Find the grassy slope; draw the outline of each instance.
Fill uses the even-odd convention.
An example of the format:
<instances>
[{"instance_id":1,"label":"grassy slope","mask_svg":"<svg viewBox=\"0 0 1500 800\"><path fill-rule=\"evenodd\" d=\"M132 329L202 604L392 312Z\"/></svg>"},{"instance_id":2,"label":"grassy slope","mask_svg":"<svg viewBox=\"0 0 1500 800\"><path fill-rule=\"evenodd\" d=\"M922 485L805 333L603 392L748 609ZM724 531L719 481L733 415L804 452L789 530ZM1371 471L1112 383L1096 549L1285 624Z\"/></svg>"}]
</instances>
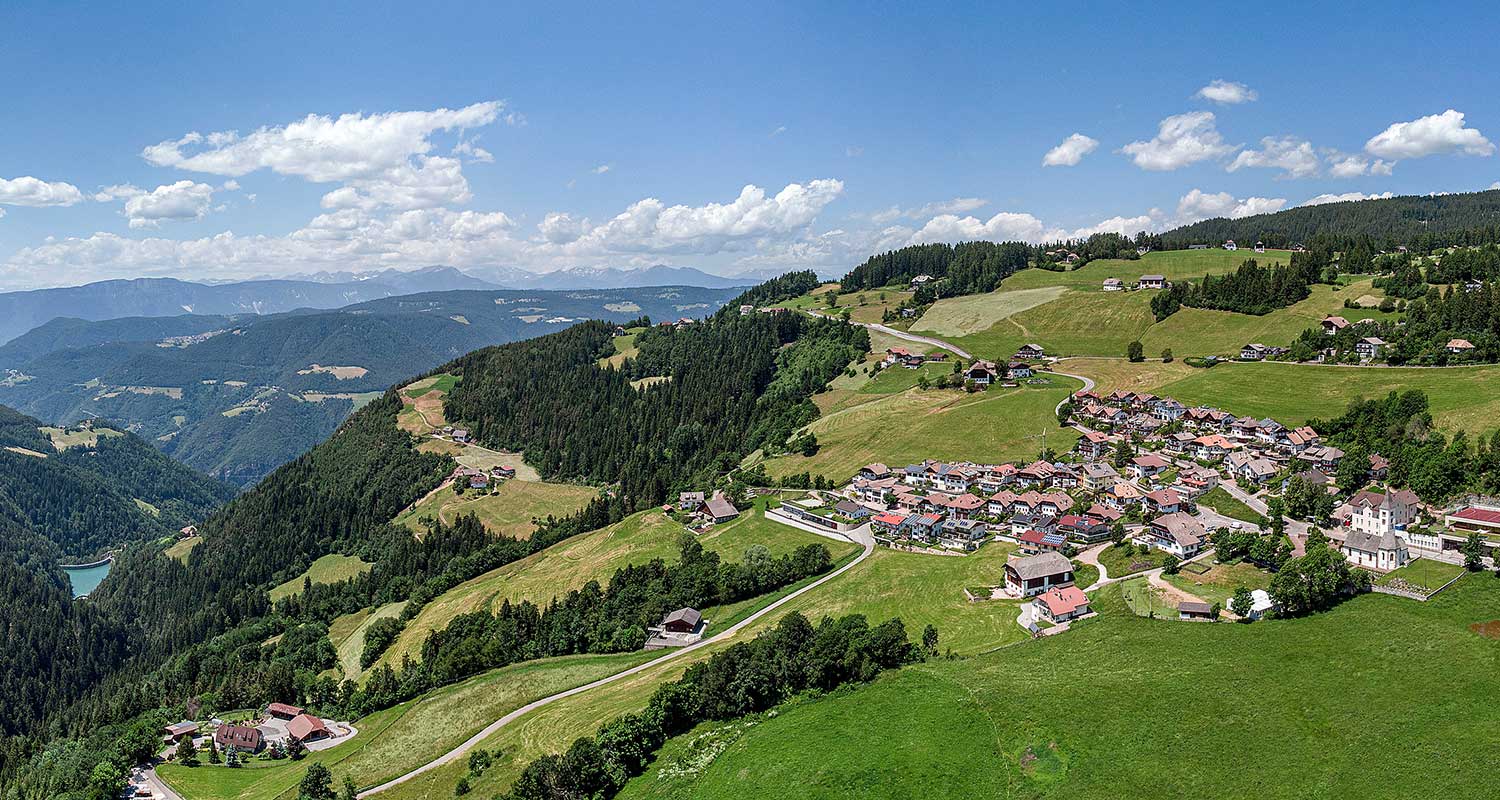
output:
<instances>
[{"instance_id":1,"label":"grassy slope","mask_svg":"<svg viewBox=\"0 0 1500 800\"><path fill-rule=\"evenodd\" d=\"M1327 365L1270 363L1225 363L1210 369L1195 369L1179 362L1131 364L1122 360L1085 358L1065 360L1057 369L1094 378L1101 393L1119 389L1146 391L1172 396L1190 405L1214 405L1241 415L1270 416L1286 424L1298 424L1311 418L1329 418L1341 414L1352 399L1383 397L1387 392L1420 389L1427 393L1438 424L1449 429L1463 428L1472 432L1493 429L1495 419L1500 418L1500 398L1493 390L1500 378L1500 365L1445 368L1348 367Z\"/></svg>"},{"instance_id":2,"label":"grassy slope","mask_svg":"<svg viewBox=\"0 0 1500 800\"><path fill-rule=\"evenodd\" d=\"M301 762L252 760L239 770L208 766L186 768L171 763L158 768L159 775L188 800L291 800L296 797L296 785L311 762L329 765L338 784L348 774L363 788L397 776L448 751L489 722L537 698L586 683L648 659L652 654L635 653L607 656L573 656L518 665L486 673L356 721L359 734L350 741L329 750L312 753Z\"/></svg>"},{"instance_id":3,"label":"grassy slope","mask_svg":"<svg viewBox=\"0 0 1500 800\"><path fill-rule=\"evenodd\" d=\"M545 518L549 515L563 517L584 507L599 492L591 487L518 480L501 481L494 493L470 491L458 496L451 491L440 491L418 502L394 520L398 524L403 524L415 531L424 530L419 521L422 517L437 517L450 526L460 515L474 513L491 533L524 538L529 537L536 527L531 521L535 518Z\"/></svg>"},{"instance_id":4,"label":"grassy slope","mask_svg":"<svg viewBox=\"0 0 1500 800\"><path fill-rule=\"evenodd\" d=\"M376 609L367 608L355 613L337 617L329 627L329 637L335 646L341 671L340 678L359 679L363 673L360 662L367 630L376 620L387 617L397 617L406 606L405 600L384 605Z\"/></svg>"},{"instance_id":5,"label":"grassy slope","mask_svg":"<svg viewBox=\"0 0 1500 800\"><path fill-rule=\"evenodd\" d=\"M1327 314L1338 313L1350 318L1389 317L1375 310L1344 310L1343 301L1368 296L1374 291L1369 278L1351 280L1338 287L1315 286L1308 300L1261 317L1186 308L1159 324L1150 312L1151 291L1102 292L1101 281L1112 276L1131 282L1147 272L1163 274L1172 281L1230 272L1250 257L1265 263L1286 262L1290 254L1282 250L1259 255L1244 251L1209 250L1155 252L1138 261L1102 260L1070 273L1031 269L1008 278L998 292L939 300L911 329L941 334L980 357L1006 359L1021 343L1038 342L1057 355L1122 356L1129 342L1139 338L1151 355L1170 347L1176 355L1234 354L1249 341L1283 345Z\"/></svg>"},{"instance_id":6,"label":"grassy slope","mask_svg":"<svg viewBox=\"0 0 1500 800\"><path fill-rule=\"evenodd\" d=\"M1051 386L993 387L987 392L967 394L957 390L900 389L908 380L915 381L915 372L897 368L861 389L880 396L831 411L809 425L822 447L813 457L794 455L768 460L767 471L774 476L811 472L843 480L864 464L877 460L897 466L928 458L967 459L990 462L1034 457L1045 445L1065 452L1077 439L1076 431L1058 428L1052 411L1056 404L1079 385L1074 380L1055 377Z\"/></svg>"},{"instance_id":7,"label":"grassy slope","mask_svg":"<svg viewBox=\"0 0 1500 800\"><path fill-rule=\"evenodd\" d=\"M806 594L741 632L737 637L590 692L559 701L526 716L488 738L479 746L504 750L507 759L473 784L475 796L486 797L506 790L524 764L541 755L565 749L576 737L592 733L603 721L641 709L659 684L676 679L689 665L774 625L787 612L797 609L815 621L825 614L862 612L879 621L900 614L913 636L919 636L922 626L930 621L942 631L942 647L972 654L1026 639L1024 632L1016 623L1017 602L998 601L970 604L962 596L965 585L998 584L1007 547L991 544L972 557L948 557L881 550L836 580ZM382 796L392 800L449 797L457 780L466 770L463 765L450 765L431 772Z\"/></svg>"},{"instance_id":8,"label":"grassy slope","mask_svg":"<svg viewBox=\"0 0 1500 800\"><path fill-rule=\"evenodd\" d=\"M329 554L319 558L303 573L271 589L269 595L273 602L302 591L305 578L314 583L334 583L368 571L373 565L355 556Z\"/></svg>"},{"instance_id":9,"label":"grassy slope","mask_svg":"<svg viewBox=\"0 0 1500 800\"><path fill-rule=\"evenodd\" d=\"M381 659L384 663L399 664L404 653L418 654L428 633L447 624L453 617L482 608L497 608L506 598L514 602L529 600L540 605L593 579L605 584L616 570L630 564L645 563L655 558L674 561L683 528L657 510L641 512L605 529L574 537L553 547L460 584L427 604ZM700 538L705 547L719 552L725 560L739 561L748 546L762 543L776 556L811 542L825 543L836 560L854 551L855 546L826 539L768 520L758 509L727 525L719 526Z\"/></svg>"},{"instance_id":10,"label":"grassy slope","mask_svg":"<svg viewBox=\"0 0 1500 800\"><path fill-rule=\"evenodd\" d=\"M868 687L794 707L744 732L696 779L661 779L655 771L631 783L623 797L766 798L999 797L1380 798L1489 796L1492 783L1486 771L1475 768L1497 744L1489 707L1475 698L1494 697L1500 682L1493 668L1500 644L1471 633L1467 625L1495 617L1500 581L1466 579L1427 604L1370 594L1313 619L1237 625L1188 624L1137 618L1124 611L1117 589L1106 590L1102 617L1061 635L966 661L928 663L887 676ZM683 738L671 743L655 767L668 766L687 748ZM1445 676L1440 688L1430 682L1433 674Z\"/></svg>"},{"instance_id":11,"label":"grassy slope","mask_svg":"<svg viewBox=\"0 0 1500 800\"><path fill-rule=\"evenodd\" d=\"M1196 499L1197 503L1208 507L1227 517L1254 524L1259 524L1261 520L1261 515L1242 502L1231 495L1222 486L1218 486Z\"/></svg>"}]
</instances>

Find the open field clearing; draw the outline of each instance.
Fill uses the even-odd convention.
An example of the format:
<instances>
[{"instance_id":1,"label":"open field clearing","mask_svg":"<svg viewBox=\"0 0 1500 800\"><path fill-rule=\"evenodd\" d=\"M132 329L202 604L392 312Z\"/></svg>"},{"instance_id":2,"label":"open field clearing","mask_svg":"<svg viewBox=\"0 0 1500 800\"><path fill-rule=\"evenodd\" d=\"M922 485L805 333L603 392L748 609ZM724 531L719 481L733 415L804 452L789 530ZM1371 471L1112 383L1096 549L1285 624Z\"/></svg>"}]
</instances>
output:
<instances>
[{"instance_id":1,"label":"open field clearing","mask_svg":"<svg viewBox=\"0 0 1500 800\"><path fill-rule=\"evenodd\" d=\"M1118 587L1105 588L1096 601L1102 617L1058 636L957 662L935 661L886 675L871 685L782 709L775 717L730 734L717 756L690 746L709 726L670 742L647 774L631 782L621 797L728 798L1080 797L1299 798L1334 795L1382 798L1487 796L1489 777L1469 767L1496 745L1490 712L1473 698L1492 696L1500 684L1492 666L1500 645L1469 630L1470 623L1494 618L1500 581L1465 579L1427 604L1378 595L1362 596L1316 618L1245 625L1189 623L1139 618L1124 610ZM1424 683L1433 674L1444 675L1446 691L1434 694Z\"/></svg>"},{"instance_id":2,"label":"open field clearing","mask_svg":"<svg viewBox=\"0 0 1500 800\"><path fill-rule=\"evenodd\" d=\"M403 407L398 413L398 427L420 436L425 435L447 424L443 410L443 402L446 395L459 380L458 376L445 373L426 378L411 384L401 390L400 395Z\"/></svg>"},{"instance_id":3,"label":"open field clearing","mask_svg":"<svg viewBox=\"0 0 1500 800\"><path fill-rule=\"evenodd\" d=\"M487 472L497 466L508 466L514 469L516 474L515 480L530 482L541 482L541 477L535 468L525 463L523 454L492 450L476 445L466 445L455 455L455 459L460 465L473 469Z\"/></svg>"},{"instance_id":4,"label":"open field clearing","mask_svg":"<svg viewBox=\"0 0 1500 800\"><path fill-rule=\"evenodd\" d=\"M1232 519L1259 525L1263 519L1260 514L1241 501L1230 495L1228 491L1221 486L1216 487L1197 498L1196 502Z\"/></svg>"},{"instance_id":5,"label":"open field clearing","mask_svg":"<svg viewBox=\"0 0 1500 800\"><path fill-rule=\"evenodd\" d=\"M425 529L419 522L424 517L433 517L451 526L462 514L475 514L490 533L521 538L528 538L536 527L531 520L550 516L563 517L582 509L598 492L595 488L574 485L527 481L518 478L499 482L494 491L470 490L461 495L445 490L430 494L397 517L393 522L406 526L419 533Z\"/></svg>"},{"instance_id":6,"label":"open field clearing","mask_svg":"<svg viewBox=\"0 0 1500 800\"><path fill-rule=\"evenodd\" d=\"M1211 604L1217 602L1227 609L1236 589L1242 587L1249 589L1266 589L1271 581L1271 573L1245 562L1229 564L1215 564L1205 560L1204 565L1210 567L1206 573L1199 575L1184 571L1174 575L1162 575L1164 581Z\"/></svg>"},{"instance_id":7,"label":"open field clearing","mask_svg":"<svg viewBox=\"0 0 1500 800\"><path fill-rule=\"evenodd\" d=\"M541 605L594 579L605 585L616 570L631 564L642 564L657 558L673 563L679 551L679 538L686 530L656 509L638 513L609 527L566 540L547 549L464 582L429 602L383 655L380 662L398 665L404 653L418 655L428 632L445 626L455 616L481 609L496 609L506 600L516 603L525 600ZM827 539L766 519L760 508L743 512L741 517L701 535L698 540L707 548L718 552L725 561L740 561L751 544L762 544L777 556L809 543L825 543L835 561L856 551L857 546ZM715 624L722 620L701 609Z\"/></svg>"},{"instance_id":8,"label":"open field clearing","mask_svg":"<svg viewBox=\"0 0 1500 800\"><path fill-rule=\"evenodd\" d=\"M923 316L910 327L913 332L931 332L940 336L960 336L971 332L987 330L1002 320L1019 313L1055 300L1068 290L1062 286L1044 286L1031 289L1016 289L982 295L971 295L940 300L932 305Z\"/></svg>"},{"instance_id":9,"label":"open field clearing","mask_svg":"<svg viewBox=\"0 0 1500 800\"><path fill-rule=\"evenodd\" d=\"M570 656L520 664L488 672L355 721L359 733L354 739L325 751L313 752L299 762L247 760L240 770L204 765L192 769L169 763L159 768L159 775L188 800L269 800L296 797L297 785L310 763L324 763L336 776L351 775L359 786L371 786L395 777L451 749L487 723L535 699L585 683L626 668L657 654L632 653L628 654Z\"/></svg>"},{"instance_id":10,"label":"open field clearing","mask_svg":"<svg viewBox=\"0 0 1500 800\"><path fill-rule=\"evenodd\" d=\"M1487 431L1495 428L1500 417L1500 400L1493 388L1500 384L1500 364L1445 368L1397 367L1364 367L1266 362L1221 364L1209 369L1194 368L1177 361L1167 364L1156 361L1132 364L1122 359L1079 359L1065 359L1057 369L1095 379L1102 394L1118 389L1150 392L1173 397L1189 405L1213 405L1240 415L1270 416L1285 424L1299 424L1311 418L1329 418L1341 414L1353 399L1382 397L1391 391L1418 389L1427 393L1437 425L1449 430Z\"/></svg>"},{"instance_id":11,"label":"open field clearing","mask_svg":"<svg viewBox=\"0 0 1500 800\"><path fill-rule=\"evenodd\" d=\"M862 466L875 460L898 466L928 458L992 462L1033 457L1047 446L1060 452L1072 447L1078 432L1057 427L1053 407L1080 385L1074 380L1052 375L1052 386L993 387L985 392L968 394L958 390L912 389L891 393L826 414L807 426L820 442L819 452L810 457L791 454L766 461L767 472L773 476L811 472L842 480ZM898 368L887 372L912 372Z\"/></svg>"},{"instance_id":12,"label":"open field clearing","mask_svg":"<svg viewBox=\"0 0 1500 800\"><path fill-rule=\"evenodd\" d=\"M642 328L629 329L625 335L613 337L613 342L615 350L615 354L600 359L599 366L614 369L619 369L626 359L635 357L639 350L636 344L636 338L643 329Z\"/></svg>"},{"instance_id":13,"label":"open field clearing","mask_svg":"<svg viewBox=\"0 0 1500 800\"><path fill-rule=\"evenodd\" d=\"M367 608L355 613L338 617L329 626L329 638L336 648L341 672L340 678L359 679L364 671L360 665L360 658L364 646L366 630L378 619L398 616L407 604L405 600L387 604L375 609Z\"/></svg>"},{"instance_id":14,"label":"open field clearing","mask_svg":"<svg viewBox=\"0 0 1500 800\"><path fill-rule=\"evenodd\" d=\"M1314 285L1307 300L1262 316L1186 308L1157 323L1149 307L1153 291L1104 292L1073 287L1051 300L1019 310L1010 310L1035 298L1042 287L1018 288L1021 276L1044 275L1065 276L1074 274L1028 270L1008 279L997 292L940 300L913 328L924 327L935 311L946 322L945 331L954 343L981 356L997 360L1008 358L1021 343L1036 342L1052 353L1067 356L1123 356L1130 341L1141 339L1148 355L1155 356L1168 347L1178 358L1189 355L1234 355L1248 342L1284 345L1331 313L1352 318L1388 318L1396 316L1371 309L1344 309L1343 302L1371 292L1371 281L1366 279L1338 287ZM986 310L999 321L985 327ZM945 304L953 304L954 312L943 312Z\"/></svg>"},{"instance_id":15,"label":"open field clearing","mask_svg":"<svg viewBox=\"0 0 1500 800\"><path fill-rule=\"evenodd\" d=\"M202 542L202 536L193 536L176 541L164 551L164 555L179 561L179 562L186 563L189 553Z\"/></svg>"},{"instance_id":16,"label":"open field clearing","mask_svg":"<svg viewBox=\"0 0 1500 800\"><path fill-rule=\"evenodd\" d=\"M373 565L355 556L329 554L319 558L303 573L271 589L269 595L273 602L301 592L305 580L309 580L313 583L333 583L353 577L369 570Z\"/></svg>"},{"instance_id":17,"label":"open field clearing","mask_svg":"<svg viewBox=\"0 0 1500 800\"><path fill-rule=\"evenodd\" d=\"M91 426L72 430L49 426L38 429L45 435L49 437L54 447L60 452L72 447L82 447L89 448L96 447L100 438L118 437L124 435L119 431L107 428L95 428Z\"/></svg>"}]
</instances>

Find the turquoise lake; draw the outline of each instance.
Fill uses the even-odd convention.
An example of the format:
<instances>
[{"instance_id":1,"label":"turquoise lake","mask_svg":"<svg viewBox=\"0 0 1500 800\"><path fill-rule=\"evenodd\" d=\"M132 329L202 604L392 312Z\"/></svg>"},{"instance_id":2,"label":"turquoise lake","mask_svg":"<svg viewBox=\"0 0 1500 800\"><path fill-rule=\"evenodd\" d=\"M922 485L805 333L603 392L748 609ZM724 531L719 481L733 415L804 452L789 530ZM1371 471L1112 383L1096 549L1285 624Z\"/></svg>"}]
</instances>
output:
<instances>
[{"instance_id":1,"label":"turquoise lake","mask_svg":"<svg viewBox=\"0 0 1500 800\"><path fill-rule=\"evenodd\" d=\"M90 593L98 586L109 572L112 564L109 560L101 564L85 567L63 567L70 581L74 598L81 597Z\"/></svg>"}]
</instances>

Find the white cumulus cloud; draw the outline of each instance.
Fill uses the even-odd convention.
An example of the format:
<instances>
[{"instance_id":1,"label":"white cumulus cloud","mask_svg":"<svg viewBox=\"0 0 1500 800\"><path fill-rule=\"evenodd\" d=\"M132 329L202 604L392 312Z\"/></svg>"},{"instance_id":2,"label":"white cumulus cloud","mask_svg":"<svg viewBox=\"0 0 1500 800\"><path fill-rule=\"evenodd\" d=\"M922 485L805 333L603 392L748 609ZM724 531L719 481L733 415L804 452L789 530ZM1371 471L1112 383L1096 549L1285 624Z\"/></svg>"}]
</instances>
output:
<instances>
[{"instance_id":1,"label":"white cumulus cloud","mask_svg":"<svg viewBox=\"0 0 1500 800\"><path fill-rule=\"evenodd\" d=\"M1233 172L1241 168L1270 168L1283 170L1283 175L1277 177L1301 178L1316 175L1320 168L1320 160L1310 142L1289 136L1277 137L1262 137L1260 150L1243 149L1229 165L1226 170Z\"/></svg>"},{"instance_id":2,"label":"white cumulus cloud","mask_svg":"<svg viewBox=\"0 0 1500 800\"><path fill-rule=\"evenodd\" d=\"M467 202L471 196L458 159L431 155L433 134L443 131L466 130L494 123L501 114L503 103L491 101L460 108L331 116L311 115L290 124L264 127L244 136L232 130L206 134L195 132L145 148L141 154L151 164L236 178L261 169L320 183L339 182L354 191L335 193L325 200L325 207L388 206L402 210ZM466 153L475 157L471 144ZM463 144L454 149L465 152Z\"/></svg>"},{"instance_id":3,"label":"white cumulus cloud","mask_svg":"<svg viewBox=\"0 0 1500 800\"><path fill-rule=\"evenodd\" d=\"M1367 141L1364 150L1371 155L1387 159L1417 158L1439 154L1455 153L1460 155L1489 156L1495 152L1495 146L1476 129L1465 127L1465 113L1449 109L1439 114L1425 116L1412 121L1395 123Z\"/></svg>"},{"instance_id":4,"label":"white cumulus cloud","mask_svg":"<svg viewBox=\"0 0 1500 800\"><path fill-rule=\"evenodd\" d=\"M1215 116L1212 112L1198 111L1167 117L1160 122L1157 136L1151 140L1133 142L1123 147L1122 152L1130 156L1139 168L1155 171L1169 171L1202 161L1226 156L1238 148L1234 145L1226 144L1215 126Z\"/></svg>"},{"instance_id":5,"label":"white cumulus cloud","mask_svg":"<svg viewBox=\"0 0 1500 800\"><path fill-rule=\"evenodd\" d=\"M941 214L931 219L911 236L910 243L953 242L975 240L1019 240L1035 242L1064 237L1065 233L1055 229L1049 230L1040 219L1028 213L998 212L984 221L970 215L961 217L955 214Z\"/></svg>"},{"instance_id":6,"label":"white cumulus cloud","mask_svg":"<svg viewBox=\"0 0 1500 800\"><path fill-rule=\"evenodd\" d=\"M185 180L166 185L162 185L149 192L138 192L125 201L124 212L131 228L154 228L167 221L197 220L206 215L211 205L214 189L211 185Z\"/></svg>"},{"instance_id":7,"label":"white cumulus cloud","mask_svg":"<svg viewBox=\"0 0 1500 800\"><path fill-rule=\"evenodd\" d=\"M1258 93L1254 90L1242 83L1228 81L1221 79L1215 79L1195 93L1195 97L1221 104L1239 104L1258 100Z\"/></svg>"},{"instance_id":8,"label":"white cumulus cloud","mask_svg":"<svg viewBox=\"0 0 1500 800\"><path fill-rule=\"evenodd\" d=\"M0 204L35 207L54 206L70 206L82 201L84 197L81 191L74 185L64 182L49 182L30 176L23 176L12 179L0 178Z\"/></svg>"},{"instance_id":9,"label":"white cumulus cloud","mask_svg":"<svg viewBox=\"0 0 1500 800\"><path fill-rule=\"evenodd\" d=\"M1239 199L1227 192L1208 193L1196 188L1179 199L1176 224L1187 224L1205 219L1220 217L1235 219L1278 211L1285 207L1287 200L1283 198L1252 197Z\"/></svg>"},{"instance_id":10,"label":"white cumulus cloud","mask_svg":"<svg viewBox=\"0 0 1500 800\"><path fill-rule=\"evenodd\" d=\"M1394 195L1388 191L1380 194L1366 194L1358 192L1351 192L1339 194L1330 193L1320 194L1313 197L1301 204L1301 206L1310 206L1340 202L1359 201L1375 199L1387 199Z\"/></svg>"},{"instance_id":11,"label":"white cumulus cloud","mask_svg":"<svg viewBox=\"0 0 1500 800\"><path fill-rule=\"evenodd\" d=\"M1075 132L1067 137L1058 145L1047 152L1042 161L1043 166L1075 166L1087 155L1096 149L1099 142L1089 136Z\"/></svg>"},{"instance_id":12,"label":"white cumulus cloud","mask_svg":"<svg viewBox=\"0 0 1500 800\"><path fill-rule=\"evenodd\" d=\"M564 212L553 212L546 214L542 222L538 224L538 230L546 241L556 244L565 244L575 241L583 236L590 228L589 221L585 218L581 219Z\"/></svg>"},{"instance_id":13,"label":"white cumulus cloud","mask_svg":"<svg viewBox=\"0 0 1500 800\"><path fill-rule=\"evenodd\" d=\"M1367 175L1391 175L1396 162L1381 159L1372 159L1366 156L1358 154L1349 154L1336 151L1332 151L1327 157L1330 175L1337 178L1346 178Z\"/></svg>"}]
</instances>

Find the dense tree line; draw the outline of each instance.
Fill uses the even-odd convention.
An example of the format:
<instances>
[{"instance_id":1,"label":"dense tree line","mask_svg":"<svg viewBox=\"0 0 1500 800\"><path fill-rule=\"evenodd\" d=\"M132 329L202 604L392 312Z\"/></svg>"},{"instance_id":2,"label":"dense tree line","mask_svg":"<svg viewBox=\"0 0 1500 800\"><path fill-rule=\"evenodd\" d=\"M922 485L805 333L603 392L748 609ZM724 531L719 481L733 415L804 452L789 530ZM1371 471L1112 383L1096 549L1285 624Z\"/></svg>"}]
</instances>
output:
<instances>
[{"instance_id":1,"label":"dense tree line","mask_svg":"<svg viewBox=\"0 0 1500 800\"><path fill-rule=\"evenodd\" d=\"M1310 293L1310 285L1323 277L1312 265L1296 267L1278 264L1271 267L1262 267L1252 258L1242 263L1234 272L1221 275L1206 275L1196 282L1180 281L1157 293L1150 302L1157 321L1165 319L1183 306L1258 315L1263 315L1306 299Z\"/></svg>"},{"instance_id":2,"label":"dense tree line","mask_svg":"<svg viewBox=\"0 0 1500 800\"><path fill-rule=\"evenodd\" d=\"M931 299L994 291L1006 277L1030 265L1036 249L1023 242L1001 242L973 241L956 244L934 244L914 245L873 256L849 272L840 282L844 292L879 288L894 284L906 285L918 275L928 275L936 280L918 288L919 295L930 293Z\"/></svg>"},{"instance_id":3,"label":"dense tree line","mask_svg":"<svg viewBox=\"0 0 1500 800\"><path fill-rule=\"evenodd\" d=\"M1400 320L1368 321L1346 327L1330 337L1320 328L1309 328L1300 335L1288 357L1297 360L1310 360L1323 350L1332 349L1334 360L1357 361L1355 346L1364 337L1377 337L1386 342L1379 357L1393 365L1442 366L1461 363L1493 363L1500 360L1500 284L1486 280L1477 287L1440 289L1429 285L1418 298L1391 308L1405 312ZM1447 348L1452 339L1462 339L1473 345L1472 349L1453 354Z\"/></svg>"},{"instance_id":4,"label":"dense tree line","mask_svg":"<svg viewBox=\"0 0 1500 800\"><path fill-rule=\"evenodd\" d=\"M911 663L922 656L918 647L910 642L899 618L871 627L862 615L823 619L816 628L798 612L783 616L777 627L748 642L737 644L688 669L682 678L659 688L641 713L622 716L603 725L593 737L579 738L564 754L544 756L527 765L507 796L512 800L552 800L565 797L607 799L615 796L630 778L641 774L668 738L685 733L701 722L732 719L768 709L801 691L814 690L828 691L850 682L870 681L882 671Z\"/></svg>"},{"instance_id":5,"label":"dense tree line","mask_svg":"<svg viewBox=\"0 0 1500 800\"><path fill-rule=\"evenodd\" d=\"M1500 191L1494 191L1432 196L1407 196L1384 199L1320 204L1238 219L1214 218L1178 228L1160 235L1163 246L1179 250L1193 244L1218 244L1230 238L1243 245L1261 241L1268 247L1286 248L1298 243L1311 247L1315 241L1325 242L1335 250L1347 251L1361 241L1372 250L1394 250L1401 245L1422 253L1448 246L1465 246L1500 242L1500 224L1495 223L1500 210Z\"/></svg>"},{"instance_id":6,"label":"dense tree line","mask_svg":"<svg viewBox=\"0 0 1500 800\"><path fill-rule=\"evenodd\" d=\"M820 282L815 272L810 270L789 272L752 287L730 301L721 309L720 314L738 314L740 305L749 305L761 307L792 299L811 292L819 286Z\"/></svg>"},{"instance_id":7,"label":"dense tree line","mask_svg":"<svg viewBox=\"0 0 1500 800\"><path fill-rule=\"evenodd\" d=\"M868 349L868 333L861 327L796 314L734 314L680 327L657 326L637 336L638 355L618 370L599 369L595 363L610 345L610 329L601 323L585 323L555 335L469 354L453 364L466 377L447 397L447 414L472 430L481 442L501 449L526 451L545 477L619 484L628 511L659 504L672 491L703 483L732 469L742 457L757 448L784 449L791 431L816 417L809 397ZM656 376L669 379L638 390L631 381Z\"/></svg>"},{"instance_id":8,"label":"dense tree line","mask_svg":"<svg viewBox=\"0 0 1500 800\"><path fill-rule=\"evenodd\" d=\"M1368 455L1378 453L1391 461L1387 480L1394 488L1410 488L1428 502L1439 502L1467 490L1487 494L1500 493L1500 429L1487 436L1472 437L1460 430L1450 438L1435 430L1426 394L1418 389L1399 393L1393 391L1383 399L1353 401L1343 415L1330 420L1314 420L1308 423L1322 433L1326 441L1347 451L1339 470L1339 486L1348 491L1359 488L1368 478Z\"/></svg>"}]
</instances>

